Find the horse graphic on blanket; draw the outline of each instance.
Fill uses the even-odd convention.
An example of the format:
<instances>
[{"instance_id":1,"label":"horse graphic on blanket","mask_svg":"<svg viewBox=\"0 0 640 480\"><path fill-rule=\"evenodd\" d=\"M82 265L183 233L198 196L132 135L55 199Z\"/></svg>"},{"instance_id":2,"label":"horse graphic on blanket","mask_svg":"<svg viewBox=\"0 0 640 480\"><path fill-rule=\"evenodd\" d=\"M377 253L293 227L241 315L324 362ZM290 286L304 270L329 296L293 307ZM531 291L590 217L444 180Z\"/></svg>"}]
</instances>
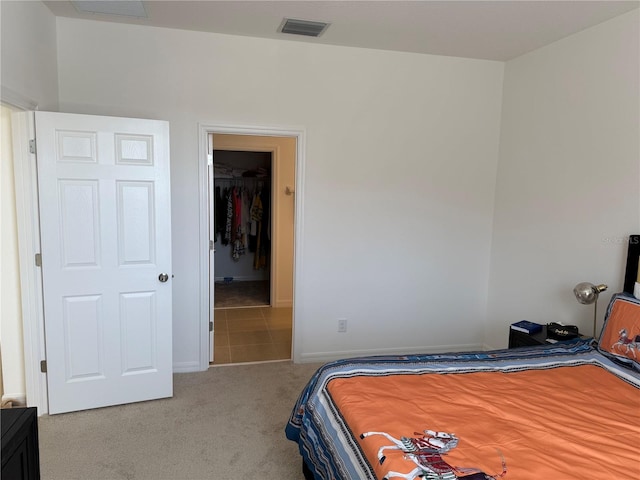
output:
<instances>
[{"instance_id":1,"label":"horse graphic on blanket","mask_svg":"<svg viewBox=\"0 0 640 480\"><path fill-rule=\"evenodd\" d=\"M360 435L361 440L373 435L381 435L387 438L393 444L382 446L378 452L378 459L381 465L386 460L385 450L399 450L403 452L406 458L414 462L417 466L412 471L405 473L390 471L385 475L384 480L395 478L410 480L421 478L425 480L454 480L458 479L471 480L495 480L506 475L506 463L502 454L502 472L493 476L487 474L478 469L451 466L441 457L457 446L459 439L455 434L424 429L423 433L414 432L415 437L402 437L398 440L385 432L367 432Z\"/></svg>"},{"instance_id":2,"label":"horse graphic on blanket","mask_svg":"<svg viewBox=\"0 0 640 480\"><path fill-rule=\"evenodd\" d=\"M640 348L640 335L636 335L632 340L627 331L626 328L622 328L619 332L619 339L612 345L611 350L614 351L616 350L621 353L626 354L632 354L634 358L638 358L636 353Z\"/></svg>"}]
</instances>

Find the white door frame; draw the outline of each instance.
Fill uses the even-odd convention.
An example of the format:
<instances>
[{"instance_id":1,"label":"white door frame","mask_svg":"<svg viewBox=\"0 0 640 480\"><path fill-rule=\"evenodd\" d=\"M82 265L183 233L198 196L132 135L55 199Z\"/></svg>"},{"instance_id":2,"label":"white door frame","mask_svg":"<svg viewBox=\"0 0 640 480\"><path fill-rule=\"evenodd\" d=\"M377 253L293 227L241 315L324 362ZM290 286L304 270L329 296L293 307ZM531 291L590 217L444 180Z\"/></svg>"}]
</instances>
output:
<instances>
[{"instance_id":1,"label":"white door frame","mask_svg":"<svg viewBox=\"0 0 640 480\"><path fill-rule=\"evenodd\" d=\"M200 370L208 370L210 360L210 342L209 325L211 312L214 306L210 304L210 279L209 266L210 260L209 207L208 162L207 164L208 136L211 133L260 136L285 137L296 137L296 160L295 164L296 182L294 232L293 305L292 322L293 326L292 357L295 361L295 352L297 348L299 336L296 329L296 312L300 310L296 300L299 284L298 280L302 277L302 251L303 219L302 213L303 209L304 189L305 139L306 133L303 128L271 127L243 126L220 124L209 124L199 123L199 153L198 160L200 204L200 290Z\"/></svg>"},{"instance_id":2,"label":"white door frame","mask_svg":"<svg viewBox=\"0 0 640 480\"><path fill-rule=\"evenodd\" d=\"M28 111L13 114L12 119L14 159L14 177L16 189L16 210L17 218L22 305L25 383L27 406L37 407L39 415L48 414L47 383L46 374L42 373L40 362L46 359L45 347L42 278L40 268L35 263L35 254L40 252L40 237L36 155L29 150L29 141L35 139L35 124L34 113Z\"/></svg>"}]
</instances>

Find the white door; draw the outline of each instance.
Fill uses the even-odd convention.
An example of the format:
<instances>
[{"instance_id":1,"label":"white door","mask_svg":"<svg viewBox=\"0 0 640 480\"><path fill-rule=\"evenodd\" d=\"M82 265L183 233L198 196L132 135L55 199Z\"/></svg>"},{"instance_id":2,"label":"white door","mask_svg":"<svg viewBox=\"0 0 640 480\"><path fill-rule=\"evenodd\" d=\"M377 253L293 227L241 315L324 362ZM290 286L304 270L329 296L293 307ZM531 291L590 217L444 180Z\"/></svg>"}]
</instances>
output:
<instances>
[{"instance_id":1,"label":"white door","mask_svg":"<svg viewBox=\"0 0 640 480\"><path fill-rule=\"evenodd\" d=\"M172 321L169 150L169 128L167 122L158 121L45 112L36 112L36 131L48 393L50 413L60 413L172 396Z\"/></svg>"}]
</instances>

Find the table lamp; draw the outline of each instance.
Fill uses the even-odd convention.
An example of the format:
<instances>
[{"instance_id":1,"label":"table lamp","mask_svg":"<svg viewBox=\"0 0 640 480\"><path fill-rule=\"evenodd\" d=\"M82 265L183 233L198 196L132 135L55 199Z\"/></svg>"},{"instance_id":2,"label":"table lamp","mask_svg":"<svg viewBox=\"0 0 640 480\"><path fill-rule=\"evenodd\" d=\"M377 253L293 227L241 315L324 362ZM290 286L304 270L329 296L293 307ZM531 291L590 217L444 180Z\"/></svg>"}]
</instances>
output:
<instances>
[{"instance_id":1,"label":"table lamp","mask_svg":"<svg viewBox=\"0 0 640 480\"><path fill-rule=\"evenodd\" d=\"M579 303L587 305L594 303L593 337L595 339L596 337L597 306L597 300L600 293L607 290L608 286L603 284L597 285L587 282L583 282L576 285L573 290L575 296Z\"/></svg>"}]
</instances>

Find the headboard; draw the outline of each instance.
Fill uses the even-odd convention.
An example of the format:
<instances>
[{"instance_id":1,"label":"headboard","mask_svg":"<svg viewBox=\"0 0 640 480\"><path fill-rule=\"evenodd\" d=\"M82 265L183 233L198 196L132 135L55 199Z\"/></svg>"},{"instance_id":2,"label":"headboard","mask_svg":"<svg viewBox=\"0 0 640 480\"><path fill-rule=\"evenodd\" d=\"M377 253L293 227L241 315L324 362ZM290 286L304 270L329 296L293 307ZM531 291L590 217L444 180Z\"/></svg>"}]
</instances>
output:
<instances>
[{"instance_id":1,"label":"headboard","mask_svg":"<svg viewBox=\"0 0 640 480\"><path fill-rule=\"evenodd\" d=\"M635 282L638 281L638 273L640 257L640 235L630 235L629 240L627 260L624 284L624 291L633 294Z\"/></svg>"}]
</instances>

